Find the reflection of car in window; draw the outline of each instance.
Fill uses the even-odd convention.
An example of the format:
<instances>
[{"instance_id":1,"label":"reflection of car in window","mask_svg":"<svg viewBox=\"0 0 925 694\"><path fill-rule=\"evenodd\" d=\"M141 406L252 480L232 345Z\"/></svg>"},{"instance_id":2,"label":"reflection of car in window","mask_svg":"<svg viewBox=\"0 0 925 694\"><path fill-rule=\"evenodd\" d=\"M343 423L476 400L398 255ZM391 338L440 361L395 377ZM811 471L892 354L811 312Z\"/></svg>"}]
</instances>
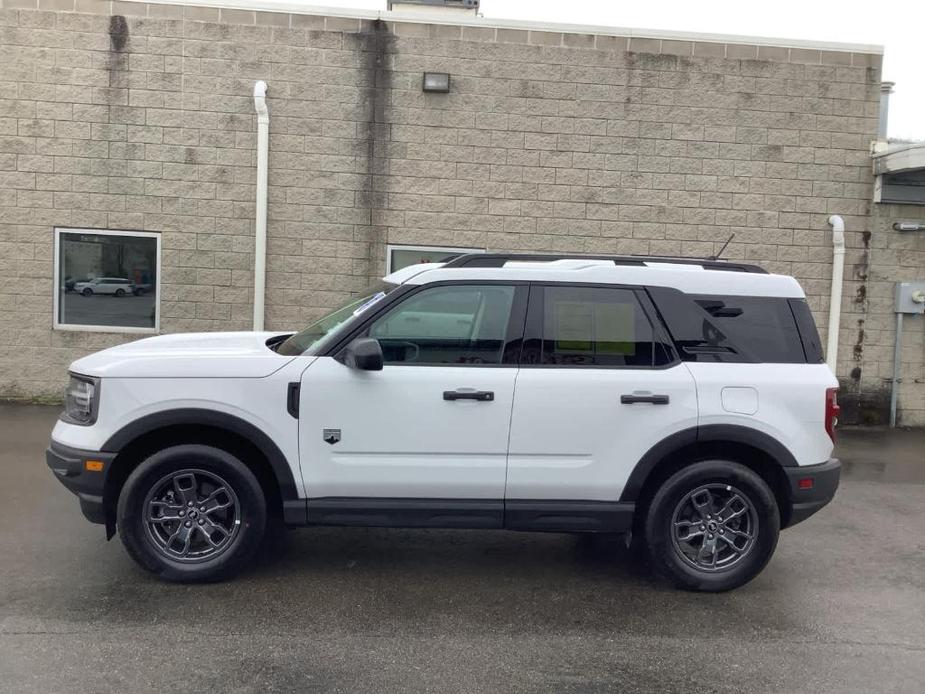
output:
<instances>
[{"instance_id":1,"label":"reflection of car in window","mask_svg":"<svg viewBox=\"0 0 925 694\"><path fill-rule=\"evenodd\" d=\"M749 265L704 259L467 254L443 262L409 265L346 300L299 332L167 334L106 349L72 363L65 410L52 435L47 464L78 497L85 516L120 535L129 554L145 568L170 581L204 581L229 576L251 559L265 534L287 525L361 525L629 533L645 546L654 567L681 588L715 591L738 587L757 575L771 558L781 530L809 517L834 498L841 468L833 453L837 382L825 364L804 292L795 280ZM106 277L73 283L79 293L129 293L130 279Z\"/></svg>"},{"instance_id":2,"label":"reflection of car in window","mask_svg":"<svg viewBox=\"0 0 925 694\"><path fill-rule=\"evenodd\" d=\"M94 294L108 294L120 297L130 294L136 294L136 286L132 281L124 278L98 277L93 279L74 283L73 290L85 296L91 296Z\"/></svg>"}]
</instances>

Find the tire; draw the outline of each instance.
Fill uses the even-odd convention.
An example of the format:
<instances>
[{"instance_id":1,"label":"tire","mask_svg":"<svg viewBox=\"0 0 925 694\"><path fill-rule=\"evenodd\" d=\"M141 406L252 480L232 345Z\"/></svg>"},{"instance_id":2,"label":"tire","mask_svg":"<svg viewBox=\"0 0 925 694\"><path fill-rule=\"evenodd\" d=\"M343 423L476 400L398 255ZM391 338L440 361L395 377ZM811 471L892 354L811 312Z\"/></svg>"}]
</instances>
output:
<instances>
[{"instance_id":1,"label":"tire","mask_svg":"<svg viewBox=\"0 0 925 694\"><path fill-rule=\"evenodd\" d=\"M92 295L94 291L90 288L84 288L81 292L82 296L88 297Z\"/></svg>"},{"instance_id":2,"label":"tire","mask_svg":"<svg viewBox=\"0 0 925 694\"><path fill-rule=\"evenodd\" d=\"M695 463L678 471L662 484L652 499L645 517L644 531L647 554L654 568L679 588L695 591L718 592L736 588L752 580L766 566L776 547L780 526L779 510L773 492L758 475L743 465L731 461L712 460Z\"/></svg>"},{"instance_id":3,"label":"tire","mask_svg":"<svg viewBox=\"0 0 925 694\"><path fill-rule=\"evenodd\" d=\"M191 583L216 581L231 577L250 561L259 548L266 529L267 509L263 490L251 470L232 454L209 446L192 444L173 446L159 451L140 464L129 476L120 494L117 507L117 521L120 537L129 555L145 569L168 581ZM148 523L148 518L156 514L160 520Z\"/></svg>"},{"instance_id":4,"label":"tire","mask_svg":"<svg viewBox=\"0 0 925 694\"><path fill-rule=\"evenodd\" d=\"M114 293L116 297L123 297L126 293L124 289L118 288L120 289L116 289Z\"/></svg>"}]
</instances>

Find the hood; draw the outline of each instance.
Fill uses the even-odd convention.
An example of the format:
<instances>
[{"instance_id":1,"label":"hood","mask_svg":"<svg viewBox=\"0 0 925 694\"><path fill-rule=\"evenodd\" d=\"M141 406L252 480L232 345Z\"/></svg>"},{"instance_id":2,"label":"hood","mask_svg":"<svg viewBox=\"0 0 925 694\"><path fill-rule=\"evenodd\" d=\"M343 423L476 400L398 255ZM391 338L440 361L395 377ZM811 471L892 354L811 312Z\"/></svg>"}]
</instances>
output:
<instances>
[{"instance_id":1,"label":"hood","mask_svg":"<svg viewBox=\"0 0 925 694\"><path fill-rule=\"evenodd\" d=\"M91 376L127 378L156 378L160 377L183 378L218 378L222 377L257 378L268 376L297 357L279 355L265 345L269 338L287 333L261 332L226 332L222 333L192 333L164 335L139 340L100 351L76 361L69 367L72 372Z\"/></svg>"}]
</instances>

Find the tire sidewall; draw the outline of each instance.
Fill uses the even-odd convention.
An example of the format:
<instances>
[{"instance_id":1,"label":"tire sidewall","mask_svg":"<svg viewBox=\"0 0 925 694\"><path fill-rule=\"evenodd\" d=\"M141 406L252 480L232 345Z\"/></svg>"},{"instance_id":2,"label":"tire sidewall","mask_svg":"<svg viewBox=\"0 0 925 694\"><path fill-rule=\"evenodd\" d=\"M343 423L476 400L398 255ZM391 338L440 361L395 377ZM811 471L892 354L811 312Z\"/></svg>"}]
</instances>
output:
<instances>
[{"instance_id":1,"label":"tire sidewall","mask_svg":"<svg viewBox=\"0 0 925 694\"><path fill-rule=\"evenodd\" d=\"M773 493L761 477L744 465L724 460L710 460L695 463L680 470L663 483L652 499L645 522L646 543L650 559L658 571L682 588L703 591L723 591L738 587L753 579L766 566L776 547L780 526L779 510ZM674 511L685 495L703 484L718 483L731 485L747 496L758 516L758 535L755 544L746 557L728 570L713 572L699 571L681 558L674 546L671 537Z\"/></svg>"},{"instance_id":2,"label":"tire sidewall","mask_svg":"<svg viewBox=\"0 0 925 694\"><path fill-rule=\"evenodd\" d=\"M130 475L122 489L117 506L117 523L122 541L130 555L145 568L168 580L183 582L201 582L219 580L239 571L258 549L266 529L266 504L262 488L253 473L238 458L227 452L210 446L190 444L169 447L154 454L141 463ZM152 486L171 473L190 468L201 469L218 475L233 489L240 505L241 523L232 545L212 559L194 563L177 562L163 555L153 544L147 532L144 520L144 502Z\"/></svg>"}]
</instances>

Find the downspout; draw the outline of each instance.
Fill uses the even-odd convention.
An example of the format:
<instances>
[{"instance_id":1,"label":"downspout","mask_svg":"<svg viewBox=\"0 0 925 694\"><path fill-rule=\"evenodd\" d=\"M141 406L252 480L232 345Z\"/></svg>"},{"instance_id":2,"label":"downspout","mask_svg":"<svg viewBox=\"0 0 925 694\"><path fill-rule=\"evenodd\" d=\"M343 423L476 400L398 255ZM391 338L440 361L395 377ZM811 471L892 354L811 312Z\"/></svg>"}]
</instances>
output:
<instances>
[{"instance_id":1,"label":"downspout","mask_svg":"<svg viewBox=\"0 0 925 694\"><path fill-rule=\"evenodd\" d=\"M266 282L266 245L268 166L268 139L269 117L266 101L267 83L261 80L254 84L254 104L257 115L257 168L256 191L255 244L254 278L253 331L264 331L265 292Z\"/></svg>"},{"instance_id":2,"label":"downspout","mask_svg":"<svg viewBox=\"0 0 925 694\"><path fill-rule=\"evenodd\" d=\"M840 215L831 215L828 220L833 230L833 264L827 338L826 361L832 373L836 373L840 320L843 286L844 258L845 254L844 221Z\"/></svg>"}]
</instances>

